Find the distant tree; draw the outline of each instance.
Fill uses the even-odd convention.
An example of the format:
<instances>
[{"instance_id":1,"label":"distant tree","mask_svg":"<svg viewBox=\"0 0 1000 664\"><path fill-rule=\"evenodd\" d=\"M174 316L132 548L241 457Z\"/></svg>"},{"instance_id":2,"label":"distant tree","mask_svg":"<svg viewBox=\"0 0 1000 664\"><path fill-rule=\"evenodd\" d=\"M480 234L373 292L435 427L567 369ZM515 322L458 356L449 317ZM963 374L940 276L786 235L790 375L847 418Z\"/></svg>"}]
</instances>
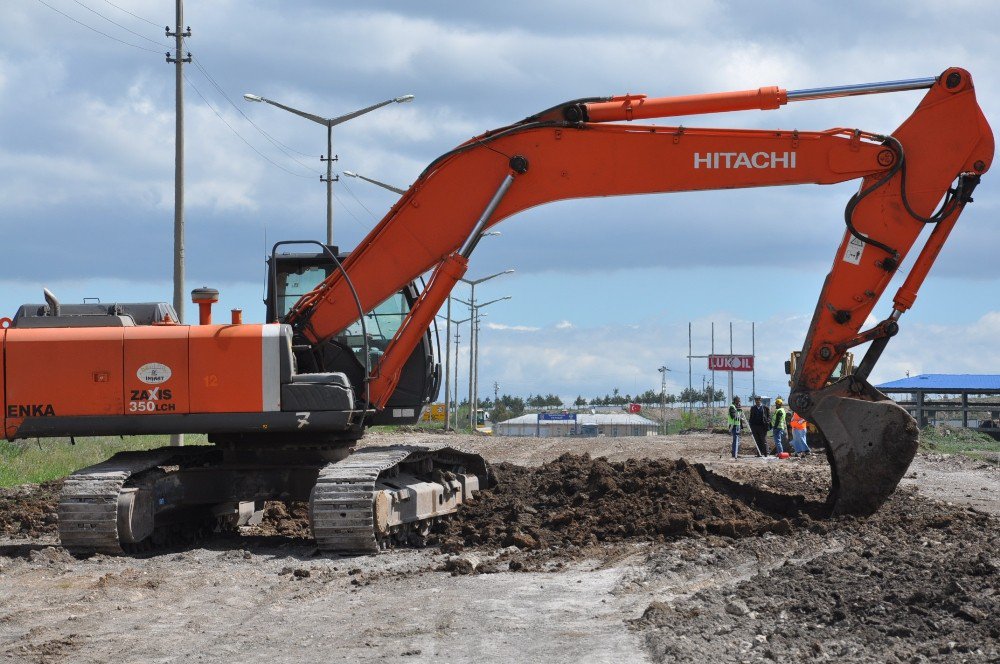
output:
<instances>
[{"instance_id":1,"label":"distant tree","mask_svg":"<svg viewBox=\"0 0 1000 664\"><path fill-rule=\"evenodd\" d=\"M702 391L691 388L684 388L677 399L683 403L694 403L703 401L704 394Z\"/></svg>"},{"instance_id":2,"label":"distant tree","mask_svg":"<svg viewBox=\"0 0 1000 664\"><path fill-rule=\"evenodd\" d=\"M534 408L542 408L547 405L546 402L546 398L539 394L540 395L530 395L527 400L528 405Z\"/></svg>"},{"instance_id":3,"label":"distant tree","mask_svg":"<svg viewBox=\"0 0 1000 664\"><path fill-rule=\"evenodd\" d=\"M588 401L581 396L583 395L578 395L573 404L574 406L578 407L582 407L587 405Z\"/></svg>"},{"instance_id":4,"label":"distant tree","mask_svg":"<svg viewBox=\"0 0 1000 664\"><path fill-rule=\"evenodd\" d=\"M520 416L524 412L525 406L524 398L512 396L507 394L503 394L498 397L496 405L492 414L494 421L502 421Z\"/></svg>"},{"instance_id":5,"label":"distant tree","mask_svg":"<svg viewBox=\"0 0 1000 664\"><path fill-rule=\"evenodd\" d=\"M660 397L659 393L655 392L651 389L649 389L636 397L636 402L644 404L656 404L660 402Z\"/></svg>"}]
</instances>

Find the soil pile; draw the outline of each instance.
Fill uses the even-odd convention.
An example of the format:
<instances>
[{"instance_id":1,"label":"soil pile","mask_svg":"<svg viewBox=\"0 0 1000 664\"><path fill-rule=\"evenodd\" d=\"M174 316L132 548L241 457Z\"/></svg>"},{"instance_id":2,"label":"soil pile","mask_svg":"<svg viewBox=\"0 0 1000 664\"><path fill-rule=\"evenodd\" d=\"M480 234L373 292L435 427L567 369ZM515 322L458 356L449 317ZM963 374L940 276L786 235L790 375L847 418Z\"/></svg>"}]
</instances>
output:
<instances>
[{"instance_id":1,"label":"soil pile","mask_svg":"<svg viewBox=\"0 0 1000 664\"><path fill-rule=\"evenodd\" d=\"M36 538L57 532L58 526L57 506L59 493L63 483L61 479L37 485L24 485L8 489L0 489L0 535Z\"/></svg>"},{"instance_id":2,"label":"soil pile","mask_svg":"<svg viewBox=\"0 0 1000 664\"><path fill-rule=\"evenodd\" d=\"M849 518L838 520L826 547L804 557L794 556L736 586L700 592L685 600L671 603L654 602L638 625L647 628L647 644L656 661L703 661L708 658L749 661L997 661L1000 627L1000 522L988 515L925 500L903 489L877 514L867 519Z\"/></svg>"},{"instance_id":3,"label":"soil pile","mask_svg":"<svg viewBox=\"0 0 1000 664\"><path fill-rule=\"evenodd\" d=\"M523 549L541 549L556 546L580 546L628 541L661 541L672 537L709 534L743 537L769 532L790 533L791 523L779 512L765 511L706 483L707 471L684 460L633 460L614 462L582 455L566 454L535 469L505 464L494 465L498 486L482 492L477 500L462 507L456 518L441 522L431 543L440 543L445 550L460 550L463 546L516 547ZM789 511L796 512L795 505L790 502Z\"/></svg>"}]
</instances>

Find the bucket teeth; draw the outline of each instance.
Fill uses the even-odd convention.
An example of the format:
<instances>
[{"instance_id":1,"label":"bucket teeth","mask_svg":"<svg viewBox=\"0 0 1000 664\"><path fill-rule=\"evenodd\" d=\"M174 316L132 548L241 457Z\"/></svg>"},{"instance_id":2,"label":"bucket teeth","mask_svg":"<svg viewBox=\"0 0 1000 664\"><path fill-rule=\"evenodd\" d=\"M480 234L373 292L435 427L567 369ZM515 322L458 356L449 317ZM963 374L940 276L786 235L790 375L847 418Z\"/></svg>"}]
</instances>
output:
<instances>
[{"instance_id":1,"label":"bucket teeth","mask_svg":"<svg viewBox=\"0 0 1000 664\"><path fill-rule=\"evenodd\" d=\"M808 416L827 440L827 454L831 464L832 482L829 500L833 515L853 514L866 515L874 513L891 495L906 472L917 450L919 431L913 418L900 406L866 382L848 377L812 394L814 406Z\"/></svg>"}]
</instances>

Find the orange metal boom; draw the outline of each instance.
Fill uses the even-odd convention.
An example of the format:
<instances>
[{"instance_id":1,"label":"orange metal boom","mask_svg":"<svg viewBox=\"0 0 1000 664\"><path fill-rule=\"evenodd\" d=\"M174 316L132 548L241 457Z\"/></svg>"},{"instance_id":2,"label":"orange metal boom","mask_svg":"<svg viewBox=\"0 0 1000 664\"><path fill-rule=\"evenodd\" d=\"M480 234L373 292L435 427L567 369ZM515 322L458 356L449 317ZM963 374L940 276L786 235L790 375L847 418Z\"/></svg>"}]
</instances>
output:
<instances>
[{"instance_id":1,"label":"orange metal boom","mask_svg":"<svg viewBox=\"0 0 1000 664\"><path fill-rule=\"evenodd\" d=\"M589 197L814 183L827 184L862 178L861 190L848 206L847 218L854 230L845 232L821 294L803 351L795 390L808 392L822 387L848 347L895 334L895 319L913 303L916 293L981 174L990 168L994 149L992 133L978 105L969 73L951 68L935 79L842 89L839 96L919 87L930 88L914 112L890 137L841 128L818 132L710 129L604 124L599 122L680 114L775 108L786 101L838 96L827 90L787 92L778 88L714 95L659 99L631 96L568 105L476 137L433 162L343 264L366 311L370 310L408 282L438 265L429 287L373 372L372 404L382 406L392 392L398 371L467 265L468 256L483 231L515 213L550 201ZM336 272L296 304L289 317L313 343L323 341L345 329L357 316L347 282ZM937 225L895 298L893 316L875 329L859 335L860 328L927 222ZM941 216L929 219L954 180L962 175L958 193L948 196Z\"/></svg>"}]
</instances>

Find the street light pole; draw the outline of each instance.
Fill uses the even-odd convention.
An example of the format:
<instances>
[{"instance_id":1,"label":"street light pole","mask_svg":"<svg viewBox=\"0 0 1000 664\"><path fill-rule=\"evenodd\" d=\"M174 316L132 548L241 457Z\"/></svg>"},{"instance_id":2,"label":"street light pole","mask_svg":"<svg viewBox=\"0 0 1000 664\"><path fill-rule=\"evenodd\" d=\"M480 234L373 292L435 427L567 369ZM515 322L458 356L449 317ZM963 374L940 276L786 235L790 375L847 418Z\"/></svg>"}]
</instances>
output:
<instances>
[{"instance_id":1,"label":"street light pole","mask_svg":"<svg viewBox=\"0 0 1000 664\"><path fill-rule=\"evenodd\" d=\"M252 93L244 93L244 99L251 102L267 103L327 127L327 153L324 159L321 155L321 160L327 162L326 177L321 179L327 183L327 245L333 245L332 183L338 179L332 174L332 162L338 159L332 152L332 128L337 125L393 103L404 103L414 100L414 95L410 94L392 98L358 110L333 118L327 118L302 111Z\"/></svg>"},{"instance_id":2,"label":"street light pole","mask_svg":"<svg viewBox=\"0 0 1000 664\"><path fill-rule=\"evenodd\" d=\"M394 186L354 172L345 170L341 173L346 176L360 179L400 195L406 193L406 190Z\"/></svg>"},{"instance_id":3,"label":"street light pole","mask_svg":"<svg viewBox=\"0 0 1000 664\"><path fill-rule=\"evenodd\" d=\"M451 364L451 325L455 326L455 374L454 385L457 394L457 376L459 325L471 319L465 319L454 321L451 318L451 297L449 297L447 311L446 340L445 387L445 430L450 429L450 415L453 410L457 413L457 397L454 402L452 401Z\"/></svg>"},{"instance_id":4,"label":"street light pole","mask_svg":"<svg viewBox=\"0 0 1000 664\"><path fill-rule=\"evenodd\" d=\"M473 395L472 407L478 416L478 362L479 340L479 320L481 315L478 313L479 309L483 308L497 302L512 299L511 296L506 296L475 306L476 313L473 317L473 323L475 327L475 342L472 351L475 356L474 368Z\"/></svg>"},{"instance_id":5,"label":"street light pole","mask_svg":"<svg viewBox=\"0 0 1000 664\"><path fill-rule=\"evenodd\" d=\"M328 123L327 130L326 175L325 179L327 192L326 223L326 244L333 246L333 218L332 197L333 191L332 186L334 179L332 172L332 163L337 158L333 155L332 148L332 131L333 125ZM323 160L322 154L320 159Z\"/></svg>"},{"instance_id":6,"label":"street light pole","mask_svg":"<svg viewBox=\"0 0 1000 664\"><path fill-rule=\"evenodd\" d=\"M468 305L470 309L470 315L473 320L470 326L470 369L469 392L470 414L470 427L474 432L476 422L475 418L474 393L475 386L474 382L476 355L477 346L476 323L475 286L489 280L505 274L513 273L514 269L509 269L475 280L468 280L463 278L459 279L470 286L470 299L467 303L460 300L459 301Z\"/></svg>"}]
</instances>

